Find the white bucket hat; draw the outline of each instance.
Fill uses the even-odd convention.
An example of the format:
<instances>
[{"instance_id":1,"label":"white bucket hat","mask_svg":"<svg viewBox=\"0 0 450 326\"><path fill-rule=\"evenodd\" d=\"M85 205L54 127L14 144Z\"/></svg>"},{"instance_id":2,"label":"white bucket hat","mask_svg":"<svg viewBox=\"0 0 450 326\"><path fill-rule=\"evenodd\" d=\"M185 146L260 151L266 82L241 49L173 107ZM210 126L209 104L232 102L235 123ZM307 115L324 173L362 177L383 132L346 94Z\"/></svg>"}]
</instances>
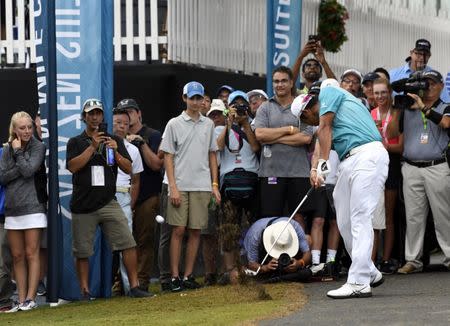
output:
<instances>
[{"instance_id":1,"label":"white bucket hat","mask_svg":"<svg viewBox=\"0 0 450 326\"><path fill-rule=\"evenodd\" d=\"M285 229L275 244L270 252L270 256L276 259L283 253L287 253L290 257L294 257L298 253L299 247L299 240L296 232L294 228L291 223L288 224L286 228L285 228L287 221L280 221L272 224L265 229L263 233L263 244L266 251L269 251L273 244L284 228Z\"/></svg>"}]
</instances>

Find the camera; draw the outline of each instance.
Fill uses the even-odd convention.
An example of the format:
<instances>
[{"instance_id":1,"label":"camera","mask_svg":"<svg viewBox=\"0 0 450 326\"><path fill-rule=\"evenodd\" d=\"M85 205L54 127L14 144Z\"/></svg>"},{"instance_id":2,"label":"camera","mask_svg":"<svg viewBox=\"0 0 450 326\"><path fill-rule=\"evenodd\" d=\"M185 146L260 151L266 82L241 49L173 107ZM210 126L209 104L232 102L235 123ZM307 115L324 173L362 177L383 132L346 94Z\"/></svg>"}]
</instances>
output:
<instances>
[{"instance_id":1,"label":"camera","mask_svg":"<svg viewBox=\"0 0 450 326\"><path fill-rule=\"evenodd\" d=\"M279 256L278 261L278 270L281 271L282 271L291 264L292 259L291 258L288 253L283 253Z\"/></svg>"},{"instance_id":2,"label":"camera","mask_svg":"<svg viewBox=\"0 0 450 326\"><path fill-rule=\"evenodd\" d=\"M134 138L136 139L133 139L130 143L137 147L137 148L141 148L142 144L143 146L145 142L142 140L138 138Z\"/></svg>"},{"instance_id":3,"label":"camera","mask_svg":"<svg viewBox=\"0 0 450 326\"><path fill-rule=\"evenodd\" d=\"M239 116L245 116L249 111L249 106L245 104L240 104L233 107L236 109L236 114Z\"/></svg>"},{"instance_id":4,"label":"camera","mask_svg":"<svg viewBox=\"0 0 450 326\"><path fill-rule=\"evenodd\" d=\"M429 87L428 81L424 79L421 72L416 72L408 78L401 79L392 83L392 88L395 92L402 93L400 92L408 93L412 93L417 95L423 97L424 93ZM401 109L409 109L414 103L414 99L407 95L396 95L394 98L394 108Z\"/></svg>"},{"instance_id":5,"label":"camera","mask_svg":"<svg viewBox=\"0 0 450 326\"><path fill-rule=\"evenodd\" d=\"M106 122L101 122L98 126L98 132L104 132L105 134L107 133L107 129L108 127Z\"/></svg>"}]
</instances>

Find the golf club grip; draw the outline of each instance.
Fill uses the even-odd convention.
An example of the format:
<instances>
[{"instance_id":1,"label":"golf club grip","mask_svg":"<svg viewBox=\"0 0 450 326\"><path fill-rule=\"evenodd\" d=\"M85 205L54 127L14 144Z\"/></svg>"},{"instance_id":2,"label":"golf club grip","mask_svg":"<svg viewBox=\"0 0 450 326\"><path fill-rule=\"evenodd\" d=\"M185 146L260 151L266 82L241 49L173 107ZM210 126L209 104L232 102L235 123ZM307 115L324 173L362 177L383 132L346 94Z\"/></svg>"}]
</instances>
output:
<instances>
[{"instance_id":1,"label":"golf club grip","mask_svg":"<svg viewBox=\"0 0 450 326\"><path fill-rule=\"evenodd\" d=\"M302 200L294 211L289 218L287 222L282 230L278 235L274 242L272 244L270 248L267 252L267 253L261 262L256 272L256 276L258 274L264 262L267 258L272 250L274 246L279 239L281 235L285 230L292 219L303 204L315 188L311 187L306 194Z\"/></svg>"}]
</instances>

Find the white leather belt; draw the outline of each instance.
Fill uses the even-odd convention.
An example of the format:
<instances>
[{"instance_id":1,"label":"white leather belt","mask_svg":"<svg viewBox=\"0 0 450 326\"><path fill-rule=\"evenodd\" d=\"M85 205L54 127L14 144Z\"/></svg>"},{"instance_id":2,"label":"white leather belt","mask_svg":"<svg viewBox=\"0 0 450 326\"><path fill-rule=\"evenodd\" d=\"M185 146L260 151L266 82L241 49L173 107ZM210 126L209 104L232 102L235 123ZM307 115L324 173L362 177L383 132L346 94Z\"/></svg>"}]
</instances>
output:
<instances>
[{"instance_id":1,"label":"white leather belt","mask_svg":"<svg viewBox=\"0 0 450 326\"><path fill-rule=\"evenodd\" d=\"M355 147L348 152L344 157L344 159L345 159L356 154L360 152L378 148L384 148L383 144L379 141L376 141L368 143Z\"/></svg>"}]
</instances>

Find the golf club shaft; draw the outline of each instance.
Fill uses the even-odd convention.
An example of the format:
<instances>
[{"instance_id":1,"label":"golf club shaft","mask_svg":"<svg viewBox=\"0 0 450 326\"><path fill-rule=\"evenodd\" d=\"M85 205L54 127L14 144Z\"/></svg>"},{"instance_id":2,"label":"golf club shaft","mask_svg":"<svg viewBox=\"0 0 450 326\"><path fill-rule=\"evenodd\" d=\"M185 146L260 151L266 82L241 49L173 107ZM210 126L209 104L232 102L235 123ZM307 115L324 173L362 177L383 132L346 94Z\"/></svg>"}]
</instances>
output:
<instances>
[{"instance_id":1,"label":"golf club shaft","mask_svg":"<svg viewBox=\"0 0 450 326\"><path fill-rule=\"evenodd\" d=\"M297 207L291 215L288 220L281 232L280 232L275 240L272 244L270 248L267 252L267 253L261 262L255 274L256 275L258 274L264 262L270 254L270 253L282 234L285 230L292 219L314 189L315 188L311 187Z\"/></svg>"}]
</instances>

